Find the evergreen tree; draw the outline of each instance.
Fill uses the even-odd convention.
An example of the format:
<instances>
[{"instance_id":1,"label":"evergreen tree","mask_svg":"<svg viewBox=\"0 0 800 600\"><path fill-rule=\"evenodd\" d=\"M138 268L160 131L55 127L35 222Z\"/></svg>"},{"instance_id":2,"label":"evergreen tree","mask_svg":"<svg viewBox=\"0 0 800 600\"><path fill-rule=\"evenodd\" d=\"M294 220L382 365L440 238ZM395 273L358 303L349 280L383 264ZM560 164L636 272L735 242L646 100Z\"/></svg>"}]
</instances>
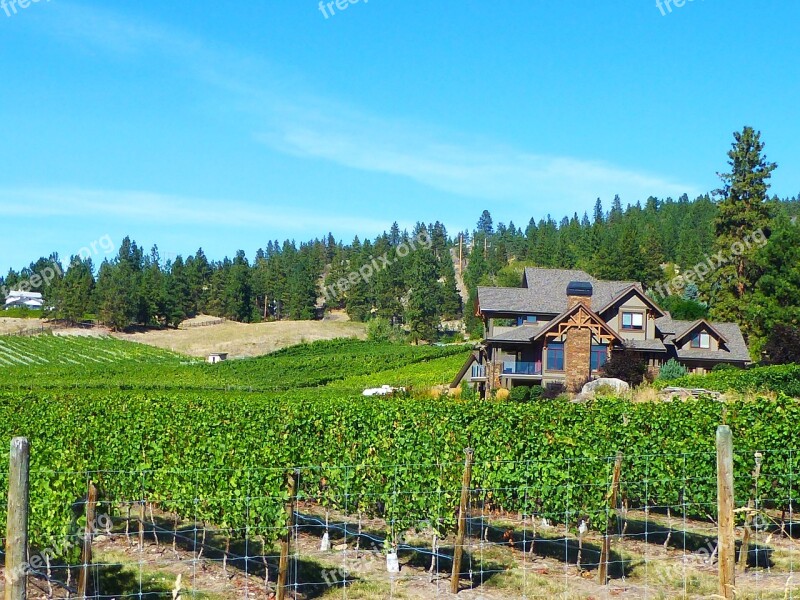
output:
<instances>
[{"instance_id":1,"label":"evergreen tree","mask_svg":"<svg viewBox=\"0 0 800 600\"><path fill-rule=\"evenodd\" d=\"M124 330L135 322L139 312L140 294L138 278L130 261L117 260L113 263L105 260L100 267L95 290L98 318L113 330L118 331Z\"/></svg>"},{"instance_id":2,"label":"evergreen tree","mask_svg":"<svg viewBox=\"0 0 800 600\"><path fill-rule=\"evenodd\" d=\"M83 320L85 314L89 311L94 287L93 266L90 258L84 259L76 256L71 258L70 265L66 272L54 305L56 318L62 319L70 323L77 323Z\"/></svg>"},{"instance_id":3,"label":"evergreen tree","mask_svg":"<svg viewBox=\"0 0 800 600\"><path fill-rule=\"evenodd\" d=\"M477 231L487 236L491 236L493 233L493 221L491 216L488 210L484 210L477 224Z\"/></svg>"},{"instance_id":4,"label":"evergreen tree","mask_svg":"<svg viewBox=\"0 0 800 600\"><path fill-rule=\"evenodd\" d=\"M768 181L777 165L766 160L760 133L746 126L743 131L734 133L735 140L728 154L731 172L720 175L724 185L718 192L722 197L715 222L716 236L716 250L730 257L730 261L714 270L711 275L708 287L712 316L719 320L732 320L744 325L746 332L750 330L744 314L748 295L758 280L760 272L753 258L758 248L751 245L748 249L745 240L751 239L755 231L767 232L770 219L769 207L767 201ZM733 255L733 247L740 251Z\"/></svg>"},{"instance_id":5,"label":"evergreen tree","mask_svg":"<svg viewBox=\"0 0 800 600\"><path fill-rule=\"evenodd\" d=\"M436 277L437 267L435 258L431 252L423 248L413 253L411 264L409 283L411 290L406 311L406 322L409 328L412 340L416 342L422 340L433 341L436 336L441 317L440 309L441 303L441 289Z\"/></svg>"},{"instance_id":6,"label":"evergreen tree","mask_svg":"<svg viewBox=\"0 0 800 600\"><path fill-rule=\"evenodd\" d=\"M249 263L246 258L244 251L239 250L228 270L228 275L224 291L224 309L226 317L242 322L248 322L252 320L253 314L253 302Z\"/></svg>"},{"instance_id":7,"label":"evergreen tree","mask_svg":"<svg viewBox=\"0 0 800 600\"><path fill-rule=\"evenodd\" d=\"M751 293L748 294L748 300L743 312L751 335L750 344L753 350L757 351L778 325L800 326L800 226L784 216L776 221L769 243L760 248L755 256L756 267L762 274Z\"/></svg>"}]
</instances>

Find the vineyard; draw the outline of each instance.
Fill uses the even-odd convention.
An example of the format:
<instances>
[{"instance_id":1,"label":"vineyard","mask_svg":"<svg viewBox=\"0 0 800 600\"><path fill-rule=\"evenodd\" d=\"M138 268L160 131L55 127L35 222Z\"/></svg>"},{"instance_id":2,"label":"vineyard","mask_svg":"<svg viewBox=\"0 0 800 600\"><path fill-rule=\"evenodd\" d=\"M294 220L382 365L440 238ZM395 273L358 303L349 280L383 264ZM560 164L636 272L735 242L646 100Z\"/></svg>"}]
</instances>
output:
<instances>
[{"instance_id":1,"label":"vineyard","mask_svg":"<svg viewBox=\"0 0 800 600\"><path fill-rule=\"evenodd\" d=\"M84 337L75 337L45 335L36 337L0 337L0 367L35 367L48 366L73 368L72 372L76 373L74 368L92 365L130 365L136 363L161 363L184 360L177 355L133 344L128 344L108 338ZM18 375L25 378L31 371L21 371Z\"/></svg>"},{"instance_id":2,"label":"vineyard","mask_svg":"<svg viewBox=\"0 0 800 600\"><path fill-rule=\"evenodd\" d=\"M479 523L471 534L470 571L496 583L514 576L511 566L533 560L534 549L569 569L568 578L599 566L590 540L611 526L645 544L683 544L683 556L695 550L703 528L716 517L717 488L713 433L721 422L730 426L736 441L735 476L737 501L750 501L774 522L771 532L793 533L800 462L795 441L800 405L783 391L793 392L797 373L789 369L745 373L755 390L768 384L778 398L724 403L709 399L648 404L606 397L584 404L561 400L528 404L427 397L412 391L442 383L464 362L464 347L411 347L353 341L325 342L292 348L260 358L209 365L166 352L110 340L44 338L0 340L28 365L0 367L0 442L7 447L12 436L26 436L32 443L30 541L36 549L63 547L63 540L76 536L75 502L85 497L89 480L99 487L101 503L116 528L108 534L128 539L146 524L151 537L182 539L196 562L199 537L215 539L222 563L245 557L238 568L248 571L256 557L269 587L274 585L274 546L287 533L287 473L297 477L295 537L335 535L367 545L366 530L373 542L407 551L410 571L447 561L446 543L452 544L464 468L464 448L475 450L468 504ZM642 579L652 566L624 553L616 554L616 578ZM322 594L321 575L307 576L295 571L298 598ZM385 398L362 398L361 389L381 384L408 387L408 394ZM617 452L623 453L619 507L609 507L608 496ZM780 557L794 555L773 542L771 574L783 574ZM350 584L340 577L335 581L339 596ZM7 473L0 468L0 490L7 490ZM583 534L588 542L583 556L578 554ZM763 463L755 478L756 451ZM5 530L4 506L0 513L0 532ZM75 562L74 550L59 558ZM737 385L720 376L720 386ZM472 580L484 595L491 590Z\"/></svg>"},{"instance_id":3,"label":"vineyard","mask_svg":"<svg viewBox=\"0 0 800 600\"><path fill-rule=\"evenodd\" d=\"M343 383L355 377L390 372L407 367L426 364L437 359L450 359L440 368L434 381L416 379L421 373L414 369L404 381L391 381L399 385L403 383L428 385L444 383L455 365L464 359L466 351L463 347L403 346L388 344L373 344L352 340L334 340L289 348L258 358L251 358L210 365L203 361L147 346L108 338L42 336L34 338L0 338L0 388L33 389L144 389L245 391L250 392L281 392L321 386L335 382Z\"/></svg>"}]
</instances>

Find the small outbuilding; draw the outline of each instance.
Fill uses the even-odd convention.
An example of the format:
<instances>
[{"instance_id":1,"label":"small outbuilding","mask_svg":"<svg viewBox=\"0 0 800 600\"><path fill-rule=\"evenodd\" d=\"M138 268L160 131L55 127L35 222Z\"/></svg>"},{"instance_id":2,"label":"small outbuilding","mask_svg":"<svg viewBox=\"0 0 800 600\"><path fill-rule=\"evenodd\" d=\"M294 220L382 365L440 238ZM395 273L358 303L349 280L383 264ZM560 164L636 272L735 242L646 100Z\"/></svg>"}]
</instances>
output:
<instances>
[{"instance_id":1,"label":"small outbuilding","mask_svg":"<svg viewBox=\"0 0 800 600\"><path fill-rule=\"evenodd\" d=\"M207 362L211 364L216 364L227 360L228 356L228 353L212 353L207 357Z\"/></svg>"}]
</instances>

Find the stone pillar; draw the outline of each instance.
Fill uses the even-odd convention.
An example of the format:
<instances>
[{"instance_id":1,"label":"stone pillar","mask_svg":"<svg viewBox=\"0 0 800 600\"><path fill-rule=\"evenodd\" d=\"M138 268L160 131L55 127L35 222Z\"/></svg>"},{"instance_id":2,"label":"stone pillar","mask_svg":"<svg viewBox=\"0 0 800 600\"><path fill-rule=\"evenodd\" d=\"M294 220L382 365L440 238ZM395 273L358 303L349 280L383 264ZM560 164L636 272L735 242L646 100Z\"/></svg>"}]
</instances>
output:
<instances>
[{"instance_id":1,"label":"stone pillar","mask_svg":"<svg viewBox=\"0 0 800 600\"><path fill-rule=\"evenodd\" d=\"M590 366L592 332L588 329L573 329L568 330L565 343L565 359L566 383L567 391L571 393L578 393L591 375Z\"/></svg>"},{"instance_id":2,"label":"stone pillar","mask_svg":"<svg viewBox=\"0 0 800 600\"><path fill-rule=\"evenodd\" d=\"M489 361L486 365L487 369L487 391L496 390L501 388L501 379L502 365L499 365L493 361Z\"/></svg>"},{"instance_id":3,"label":"stone pillar","mask_svg":"<svg viewBox=\"0 0 800 600\"><path fill-rule=\"evenodd\" d=\"M577 304L582 304L591 310L591 304L592 298L585 296L578 296L570 295L567 297L568 303L568 309L572 308Z\"/></svg>"}]
</instances>

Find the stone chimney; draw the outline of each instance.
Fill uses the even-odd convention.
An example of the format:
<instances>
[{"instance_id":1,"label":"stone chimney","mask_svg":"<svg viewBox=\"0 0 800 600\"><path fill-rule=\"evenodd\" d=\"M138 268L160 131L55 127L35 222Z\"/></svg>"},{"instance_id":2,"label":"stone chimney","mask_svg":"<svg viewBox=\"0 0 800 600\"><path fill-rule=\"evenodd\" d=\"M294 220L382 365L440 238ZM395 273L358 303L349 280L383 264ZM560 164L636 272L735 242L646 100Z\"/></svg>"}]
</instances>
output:
<instances>
[{"instance_id":1,"label":"stone chimney","mask_svg":"<svg viewBox=\"0 0 800 600\"><path fill-rule=\"evenodd\" d=\"M593 287L591 283L587 282L579 282L575 281L568 284L566 292L568 300L568 309L572 308L579 303L584 304L587 308L591 309L591 302L593 294Z\"/></svg>"},{"instance_id":2,"label":"stone chimney","mask_svg":"<svg viewBox=\"0 0 800 600\"><path fill-rule=\"evenodd\" d=\"M566 366L565 364L567 390L572 393L580 392L581 388L589 379L591 374L590 363L592 335L591 330L573 328L567 333L565 342ZM567 286L568 308L572 308L578 304L582 304L590 310L593 293L593 285L588 282L572 282Z\"/></svg>"}]
</instances>

